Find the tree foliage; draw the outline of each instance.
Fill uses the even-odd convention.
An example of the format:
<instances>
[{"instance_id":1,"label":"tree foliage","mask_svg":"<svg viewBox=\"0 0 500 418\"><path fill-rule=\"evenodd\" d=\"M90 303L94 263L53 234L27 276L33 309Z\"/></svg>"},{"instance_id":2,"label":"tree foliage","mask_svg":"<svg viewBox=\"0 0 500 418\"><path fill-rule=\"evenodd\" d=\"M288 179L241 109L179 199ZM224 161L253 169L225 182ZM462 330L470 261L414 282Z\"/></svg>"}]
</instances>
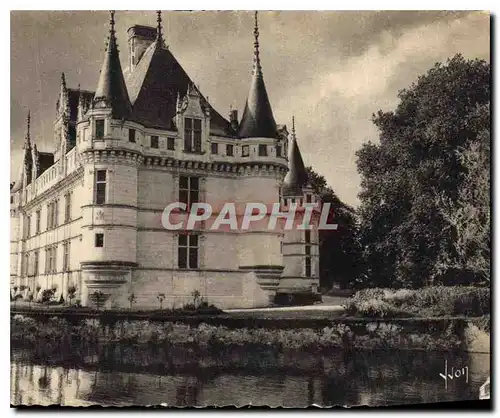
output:
<instances>
[{"instance_id":1,"label":"tree foliage","mask_svg":"<svg viewBox=\"0 0 500 418\"><path fill-rule=\"evenodd\" d=\"M476 120L479 133L476 142L470 143L466 149L458 149L457 153L466 170L459 193L457 201L453 202L445 197L438 194L438 198L443 216L454 239L453 251L441 253L438 267L444 271L454 271L464 272L469 276L488 281L490 280L490 259L491 255L490 246L490 180L491 154L489 125L490 113L490 104L478 107Z\"/></svg>"},{"instance_id":2,"label":"tree foliage","mask_svg":"<svg viewBox=\"0 0 500 418\"><path fill-rule=\"evenodd\" d=\"M315 193L321 197L322 201L331 203L330 207L334 214L334 219L338 226L337 230L319 231L320 271L320 285L323 289L330 290L335 284L342 288L351 288L357 283L361 265L361 249L358 236L358 224L355 209L343 202L327 184L326 179L321 175L315 172L311 167L307 167L309 181Z\"/></svg>"},{"instance_id":3,"label":"tree foliage","mask_svg":"<svg viewBox=\"0 0 500 418\"><path fill-rule=\"evenodd\" d=\"M450 226L449 213L443 207L443 201L449 207L466 204L461 199L471 199L462 191L467 181L468 167L458 150L469 150L473 153L477 151L474 147L487 132L489 138L489 113L478 118L478 109L488 105L490 98L490 65L483 60L466 60L460 55L456 55L444 65L438 63L408 88L399 92L400 102L394 111L386 112L380 111L372 118L380 133L380 144L367 143L357 153L357 166L361 175L360 236L366 268L366 285L417 287L434 283L450 283L455 276L446 274L443 261L448 258L456 260L457 228ZM476 181L470 177L469 182Z\"/></svg>"}]
</instances>

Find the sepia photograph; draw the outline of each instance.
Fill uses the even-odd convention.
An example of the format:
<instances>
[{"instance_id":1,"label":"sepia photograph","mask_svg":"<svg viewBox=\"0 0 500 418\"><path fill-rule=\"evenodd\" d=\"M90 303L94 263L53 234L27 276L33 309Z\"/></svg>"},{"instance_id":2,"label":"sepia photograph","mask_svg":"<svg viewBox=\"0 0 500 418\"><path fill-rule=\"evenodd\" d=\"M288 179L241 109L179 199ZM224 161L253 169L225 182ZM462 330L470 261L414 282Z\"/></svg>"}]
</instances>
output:
<instances>
[{"instance_id":1,"label":"sepia photograph","mask_svg":"<svg viewBox=\"0 0 500 418\"><path fill-rule=\"evenodd\" d=\"M479 409L490 409L491 321L491 39L492 18L489 11L302 11L10 10L10 165L10 342L10 407L148 407L181 408L235 407L336 408L471 405Z\"/></svg>"}]
</instances>

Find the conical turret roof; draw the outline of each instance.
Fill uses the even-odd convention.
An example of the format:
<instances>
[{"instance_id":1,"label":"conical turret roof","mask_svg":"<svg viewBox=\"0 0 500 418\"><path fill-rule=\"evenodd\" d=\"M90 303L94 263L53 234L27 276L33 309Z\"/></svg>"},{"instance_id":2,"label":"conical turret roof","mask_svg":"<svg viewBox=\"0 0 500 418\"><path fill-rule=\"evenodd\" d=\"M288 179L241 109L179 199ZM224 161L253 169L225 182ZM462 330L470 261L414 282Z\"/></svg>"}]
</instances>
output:
<instances>
[{"instance_id":1,"label":"conical turret roof","mask_svg":"<svg viewBox=\"0 0 500 418\"><path fill-rule=\"evenodd\" d=\"M255 22L254 35L255 39L254 46L254 66L250 88L242 118L239 128L239 136L242 138L254 137L277 138L277 126L273 114L264 81L262 71L259 54L259 43L258 39L259 35L257 19L257 12L255 12Z\"/></svg>"},{"instance_id":2,"label":"conical turret roof","mask_svg":"<svg viewBox=\"0 0 500 418\"><path fill-rule=\"evenodd\" d=\"M30 123L31 119L30 116L30 112L28 112L27 121L27 130L25 140L23 147L22 158L19 170L19 174L17 179L10 191L12 193L19 191L23 186L23 178L25 169L31 170L32 157L32 153L30 133Z\"/></svg>"},{"instance_id":3,"label":"conical turret roof","mask_svg":"<svg viewBox=\"0 0 500 418\"><path fill-rule=\"evenodd\" d=\"M308 183L308 175L300 151L296 138L295 131L295 125L293 121L292 128L292 136L288 154L288 166L289 170L286 175L282 185L282 195L285 197L289 196L292 197L301 196L303 193L303 187Z\"/></svg>"},{"instance_id":4,"label":"conical turret roof","mask_svg":"<svg viewBox=\"0 0 500 418\"><path fill-rule=\"evenodd\" d=\"M114 12L111 12L110 29L110 34L106 52L97 87L94 97L94 104L102 102L112 109L112 117L118 119L127 119L131 114L131 106L121 66L114 27Z\"/></svg>"}]
</instances>

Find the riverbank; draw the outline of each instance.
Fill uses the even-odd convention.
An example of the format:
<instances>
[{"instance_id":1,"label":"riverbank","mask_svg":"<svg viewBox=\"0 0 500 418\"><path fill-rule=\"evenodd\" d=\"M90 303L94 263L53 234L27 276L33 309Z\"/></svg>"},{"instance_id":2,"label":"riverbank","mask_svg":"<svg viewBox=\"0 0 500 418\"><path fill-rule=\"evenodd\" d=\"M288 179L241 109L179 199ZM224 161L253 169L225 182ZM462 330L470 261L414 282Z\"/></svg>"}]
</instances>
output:
<instances>
[{"instance_id":1,"label":"riverbank","mask_svg":"<svg viewBox=\"0 0 500 418\"><path fill-rule=\"evenodd\" d=\"M298 319L234 318L228 315L178 317L171 321L132 320L122 319L111 320L107 317L70 320L60 317L33 318L16 314L11 319L11 344L15 347L47 347L105 346L111 344L138 345L162 347L194 347L202 349L224 349L234 347L271 348L276 351L301 350L309 352L319 352L336 348L347 350L361 349L366 350L426 350L441 351L490 352L490 335L478 327L479 318L421 318L383 320L366 318Z\"/></svg>"}]
</instances>

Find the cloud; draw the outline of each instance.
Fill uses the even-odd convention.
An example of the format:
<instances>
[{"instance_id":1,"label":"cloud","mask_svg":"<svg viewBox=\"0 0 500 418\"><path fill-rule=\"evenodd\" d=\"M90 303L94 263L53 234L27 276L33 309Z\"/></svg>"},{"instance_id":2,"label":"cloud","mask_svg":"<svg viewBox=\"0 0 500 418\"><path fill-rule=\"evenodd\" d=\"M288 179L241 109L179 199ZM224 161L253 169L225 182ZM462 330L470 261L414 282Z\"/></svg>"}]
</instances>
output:
<instances>
[{"instance_id":1,"label":"cloud","mask_svg":"<svg viewBox=\"0 0 500 418\"><path fill-rule=\"evenodd\" d=\"M294 87L292 97L298 102L294 109L300 129L300 145L306 162L323 174L342 199L356 206L360 180L355 164L355 152L365 141L377 139L377 131L370 121L371 115L379 109L389 110L397 105L397 90L407 87L437 61L443 61L459 52L469 58L479 57L489 59L489 17L479 13L475 13L449 20L437 21L412 28L399 36L388 30L381 32L376 43L374 43L361 54L344 61L333 55L329 63L319 70L314 78ZM276 105L278 111L286 110L290 99L286 95Z\"/></svg>"},{"instance_id":2,"label":"cloud","mask_svg":"<svg viewBox=\"0 0 500 418\"><path fill-rule=\"evenodd\" d=\"M261 12L259 17L261 53L265 81L277 122L289 125L292 115L296 115L299 140L305 161L326 177L341 198L356 205L359 182L355 164L355 152L365 140L378 138L370 119L374 111L396 107L398 90L407 86L437 61L444 61L459 51L469 58L489 56L489 15L482 13L452 12L406 12ZM106 12L11 12L11 143L13 162L10 174L16 175L25 131L25 117L28 107L32 112L32 131L40 150L51 150L53 146L53 122L61 72L65 71L69 86L75 87L80 83L83 89L95 89L104 51L104 44L108 30L108 16ZM164 34L172 52L219 112L225 116L231 105L242 111L250 83L253 47L253 15L247 12L170 12L163 14ZM116 27L123 68L127 66L128 55L126 30L135 23L156 26L156 14L152 12L118 12L116 16Z\"/></svg>"}]
</instances>

